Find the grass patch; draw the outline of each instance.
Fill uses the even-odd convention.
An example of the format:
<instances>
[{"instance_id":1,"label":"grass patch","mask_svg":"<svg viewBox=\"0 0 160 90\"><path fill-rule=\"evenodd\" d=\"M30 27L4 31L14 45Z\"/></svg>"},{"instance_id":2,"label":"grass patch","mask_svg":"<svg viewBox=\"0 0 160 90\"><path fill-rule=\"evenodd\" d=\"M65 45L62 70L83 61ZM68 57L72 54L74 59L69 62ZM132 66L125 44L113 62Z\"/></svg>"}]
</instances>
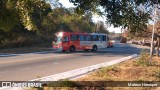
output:
<instances>
[{"instance_id":1,"label":"grass patch","mask_svg":"<svg viewBox=\"0 0 160 90\"><path fill-rule=\"evenodd\" d=\"M77 79L79 81L160 81L160 58L156 57L153 57L153 60L154 64L150 65L147 63L146 63L148 59L147 60L145 56L141 57L137 60L135 60L135 59L120 63L116 65L108 67L105 67L90 74L84 77ZM154 90L157 88L155 87L108 87L107 90ZM144 56L144 53L143 54Z\"/></svg>"},{"instance_id":2,"label":"grass patch","mask_svg":"<svg viewBox=\"0 0 160 90\"><path fill-rule=\"evenodd\" d=\"M136 63L138 66L149 66L150 64L149 59L149 55L147 51L148 50L143 49L140 53L140 55Z\"/></svg>"},{"instance_id":3,"label":"grass patch","mask_svg":"<svg viewBox=\"0 0 160 90\"><path fill-rule=\"evenodd\" d=\"M157 77L160 81L160 71L154 71L153 76ZM160 68L160 67L159 66L159 68Z\"/></svg>"}]
</instances>

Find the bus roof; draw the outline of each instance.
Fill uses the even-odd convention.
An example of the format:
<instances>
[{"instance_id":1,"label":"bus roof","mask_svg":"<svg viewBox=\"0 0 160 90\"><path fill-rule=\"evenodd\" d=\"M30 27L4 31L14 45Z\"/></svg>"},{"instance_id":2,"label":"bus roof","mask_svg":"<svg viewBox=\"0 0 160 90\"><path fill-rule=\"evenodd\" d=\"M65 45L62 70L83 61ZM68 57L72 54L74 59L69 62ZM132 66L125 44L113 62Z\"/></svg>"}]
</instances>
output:
<instances>
[{"instance_id":1,"label":"bus roof","mask_svg":"<svg viewBox=\"0 0 160 90\"><path fill-rule=\"evenodd\" d=\"M108 34L100 33L89 33L92 35L106 35Z\"/></svg>"},{"instance_id":2,"label":"bus roof","mask_svg":"<svg viewBox=\"0 0 160 90\"><path fill-rule=\"evenodd\" d=\"M63 32L57 32L57 33L70 34L88 34L90 33L78 32L67 32L63 31L65 32L61 31Z\"/></svg>"},{"instance_id":3,"label":"bus roof","mask_svg":"<svg viewBox=\"0 0 160 90\"><path fill-rule=\"evenodd\" d=\"M57 32L56 34L62 33L65 34L69 35L72 34L84 34L87 35L85 34L96 35L106 35L108 34L100 33L91 33L79 32L67 32L63 31L65 32L61 31L63 32Z\"/></svg>"}]
</instances>

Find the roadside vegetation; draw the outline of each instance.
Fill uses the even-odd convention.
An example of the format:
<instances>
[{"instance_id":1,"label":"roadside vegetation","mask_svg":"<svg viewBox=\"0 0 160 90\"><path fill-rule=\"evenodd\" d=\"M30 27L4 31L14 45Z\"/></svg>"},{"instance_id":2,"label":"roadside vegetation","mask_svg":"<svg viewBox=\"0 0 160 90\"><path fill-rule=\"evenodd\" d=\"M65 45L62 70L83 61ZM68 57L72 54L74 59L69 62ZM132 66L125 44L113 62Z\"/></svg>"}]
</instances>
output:
<instances>
[{"instance_id":1,"label":"roadside vegetation","mask_svg":"<svg viewBox=\"0 0 160 90\"><path fill-rule=\"evenodd\" d=\"M77 80L84 81L99 81L103 80L108 81L159 81L160 79L160 58L156 57L153 57L152 64L149 63L149 55L146 50L142 50L140 54L139 58L123 62L119 64L108 67L101 68L101 69L94 72L85 77L83 77ZM107 89L111 90L115 90L119 89L124 90L148 90L155 89L157 88L147 87L115 87L110 87Z\"/></svg>"},{"instance_id":2,"label":"roadside vegetation","mask_svg":"<svg viewBox=\"0 0 160 90\"><path fill-rule=\"evenodd\" d=\"M104 81L102 80L109 81L159 81L160 79L160 58L156 57L157 56L153 57L152 64L149 64L149 55L146 50L142 50L140 54L139 58L123 62L116 65L115 65L108 67L104 67L99 70L96 71L86 76L79 79L77 80L84 81ZM111 90L115 90L119 89L124 90L148 90L155 89L157 88L147 87L110 87L107 89Z\"/></svg>"},{"instance_id":3,"label":"roadside vegetation","mask_svg":"<svg viewBox=\"0 0 160 90\"><path fill-rule=\"evenodd\" d=\"M130 60L114 65L108 67L104 67L93 72L83 77L79 78L73 81L159 81L160 79L160 58L156 57L157 56L153 57L152 64L148 64L149 56L146 50L142 50L140 55L139 58L134 59ZM95 89L100 90L155 90L158 88L154 87L129 87L125 86L127 87L95 87ZM58 87L64 90L78 90L78 88L86 88L84 87L74 87L73 89L73 86L75 86L75 83L71 81L67 80L67 82L63 83L61 83L61 86L67 86L65 87ZM46 87L45 86L46 90L50 90L54 89L56 90L57 87L52 87L52 85L51 83L51 87Z\"/></svg>"},{"instance_id":4,"label":"roadside vegetation","mask_svg":"<svg viewBox=\"0 0 160 90\"><path fill-rule=\"evenodd\" d=\"M56 0L52 1L54 2L47 0L1 0L0 3L0 12L1 10L0 17L0 49L16 48L27 47L51 47L52 42L53 38L53 34L59 31L65 31L86 32L95 32L96 30L100 30L96 32L98 32L109 33L104 26L104 22L99 22L99 27L97 28L95 23L92 20L92 16L91 12L86 13L82 15L83 14L78 14L75 12L75 8L66 8L62 6L63 5Z\"/></svg>"}]
</instances>

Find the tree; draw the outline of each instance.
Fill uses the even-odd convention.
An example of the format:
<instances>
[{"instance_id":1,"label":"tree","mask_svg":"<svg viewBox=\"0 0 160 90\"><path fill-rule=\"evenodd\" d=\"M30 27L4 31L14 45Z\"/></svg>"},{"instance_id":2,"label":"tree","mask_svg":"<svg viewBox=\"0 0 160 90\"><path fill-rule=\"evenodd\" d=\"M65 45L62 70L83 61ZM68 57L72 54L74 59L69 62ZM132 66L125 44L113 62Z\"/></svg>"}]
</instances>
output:
<instances>
[{"instance_id":1,"label":"tree","mask_svg":"<svg viewBox=\"0 0 160 90\"><path fill-rule=\"evenodd\" d=\"M59 0L54 0L56 2L52 2L53 0L0 0L0 47L1 47L3 43L5 47L5 43L6 41L9 46L11 45L9 41L16 41L13 43L17 43L18 39L23 39L23 42L28 43L30 39L31 43L35 43L36 45L36 39L38 43L44 40L46 41L49 35L49 41L53 33L60 31L65 31L84 32L92 32L96 29L96 25L93 23L92 18L92 13L89 11L83 14L84 15L75 13L75 8L65 8L57 1ZM101 25L100 29L104 29L104 25ZM94 10L100 13L99 9Z\"/></svg>"},{"instance_id":2,"label":"tree","mask_svg":"<svg viewBox=\"0 0 160 90\"><path fill-rule=\"evenodd\" d=\"M107 22L112 24L116 27L122 26L123 28L127 28L131 31L130 32L134 34L138 32L139 33L141 33L142 30L145 30L143 29L148 27L146 27L146 23L148 22L149 15L148 12L142 12L142 10L141 10L137 7L141 5L139 4L146 4L147 2L148 1L140 0L135 0L137 1L131 0L70 0L70 2L75 3L73 4L77 6L77 10L78 9L84 12L90 10L94 10L94 8L98 8L100 6L104 8L105 10L105 12L104 13L107 18Z\"/></svg>"},{"instance_id":3,"label":"tree","mask_svg":"<svg viewBox=\"0 0 160 90\"><path fill-rule=\"evenodd\" d=\"M113 25L115 26L113 27L117 27L121 26L125 29L127 29L129 34L131 34L135 36L139 36L144 35L144 33L148 32L147 25L148 21L151 19L153 10L155 4L157 4L157 8L159 8L160 0L71 0L69 1L75 4L73 5L76 5L78 10L80 10L82 12L92 11L93 9L98 7L100 6L104 8L104 13L107 18L107 22ZM158 40L157 42L159 45L160 41L158 37L157 41ZM159 34L156 34L156 38L158 35ZM158 49L156 50L159 50L159 46Z\"/></svg>"},{"instance_id":4,"label":"tree","mask_svg":"<svg viewBox=\"0 0 160 90\"><path fill-rule=\"evenodd\" d=\"M15 5L16 3L16 1L10 0L11 1L7 0L1 0L0 3L0 13L1 11L0 16L0 29L3 30L7 31L12 30L10 29L16 25L16 24L20 22L18 12Z\"/></svg>"},{"instance_id":5,"label":"tree","mask_svg":"<svg viewBox=\"0 0 160 90\"><path fill-rule=\"evenodd\" d=\"M109 32L106 27L105 28L104 22L100 21L98 21L96 25L97 25L96 31L94 32L100 33L104 33L109 34Z\"/></svg>"},{"instance_id":6,"label":"tree","mask_svg":"<svg viewBox=\"0 0 160 90\"><path fill-rule=\"evenodd\" d=\"M0 3L0 13L0 42L2 46L2 43L5 44L5 42L10 43L9 41L13 41L14 40L16 41L17 38L22 36L25 38L27 38L34 35L34 37L41 36L43 35L41 34L45 34L45 30L43 26L42 25L43 19L47 16L50 11L51 13L51 8L49 3L45 3L47 2L44 0L1 0ZM33 33L35 34L32 34Z\"/></svg>"},{"instance_id":7,"label":"tree","mask_svg":"<svg viewBox=\"0 0 160 90\"><path fill-rule=\"evenodd\" d=\"M158 20L155 24L155 28L154 39L155 43L153 45L153 49L154 51L155 47L157 47L156 52L156 54L159 58L159 54L160 40L160 19L158 19ZM152 28L150 28L154 26L153 25L149 25L148 28L148 34L151 35ZM152 50L152 54L153 56L153 52Z\"/></svg>"},{"instance_id":8,"label":"tree","mask_svg":"<svg viewBox=\"0 0 160 90\"><path fill-rule=\"evenodd\" d=\"M81 15L79 15L74 12L74 8L70 9L72 8L67 9L62 7L56 7L58 8L54 8L52 12L48 14L48 15L44 20L43 24L50 33L52 33L50 32L54 33L61 30L66 31L82 32L93 32L91 31L95 28L95 24L93 23L91 18L92 18L89 13L84 14L83 16Z\"/></svg>"},{"instance_id":9,"label":"tree","mask_svg":"<svg viewBox=\"0 0 160 90\"><path fill-rule=\"evenodd\" d=\"M28 0L24 2L23 1L19 1L18 6L17 4L18 8L19 12L20 10L20 14L21 20L22 22L26 29L27 28L29 30L34 30L36 31L38 35L43 36L45 33L45 29L42 24L44 19L48 14L48 13L52 11L49 3L48 5L45 1L41 0Z\"/></svg>"},{"instance_id":10,"label":"tree","mask_svg":"<svg viewBox=\"0 0 160 90\"><path fill-rule=\"evenodd\" d=\"M51 10L50 4L47 4L45 1L41 0L1 0L0 2L1 12L0 17L4 17L2 18L0 18L0 23L1 29L6 30L10 30L17 24L22 23L25 27L26 28L29 30L39 30L37 29L41 30L41 23L43 19Z\"/></svg>"}]
</instances>

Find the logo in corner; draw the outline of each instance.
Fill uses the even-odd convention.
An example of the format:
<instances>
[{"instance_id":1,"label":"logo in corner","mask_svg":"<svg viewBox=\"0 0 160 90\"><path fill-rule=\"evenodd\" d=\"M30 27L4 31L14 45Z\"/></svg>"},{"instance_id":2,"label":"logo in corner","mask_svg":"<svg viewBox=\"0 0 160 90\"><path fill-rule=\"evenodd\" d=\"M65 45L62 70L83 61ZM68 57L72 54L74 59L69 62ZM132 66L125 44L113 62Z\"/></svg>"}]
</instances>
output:
<instances>
[{"instance_id":1,"label":"logo in corner","mask_svg":"<svg viewBox=\"0 0 160 90\"><path fill-rule=\"evenodd\" d=\"M11 82L2 82L2 87L11 87L11 85L12 87Z\"/></svg>"}]
</instances>

